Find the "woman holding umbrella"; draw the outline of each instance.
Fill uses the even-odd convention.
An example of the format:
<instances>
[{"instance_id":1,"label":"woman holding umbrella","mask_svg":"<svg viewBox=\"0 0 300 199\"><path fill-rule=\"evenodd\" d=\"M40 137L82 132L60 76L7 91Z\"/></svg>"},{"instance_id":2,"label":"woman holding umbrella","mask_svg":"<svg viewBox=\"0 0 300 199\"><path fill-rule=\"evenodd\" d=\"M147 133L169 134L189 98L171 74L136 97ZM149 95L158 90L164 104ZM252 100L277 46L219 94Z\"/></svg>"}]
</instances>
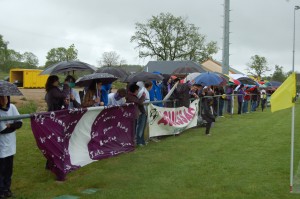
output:
<instances>
[{"instance_id":1,"label":"woman holding umbrella","mask_svg":"<svg viewBox=\"0 0 300 199\"><path fill-rule=\"evenodd\" d=\"M22 120L16 120L14 121L0 121L0 198L5 198L12 197L11 186L11 179L13 172L13 160L16 153L16 130L22 127ZM8 83L9 82L0 81L0 117L15 116L20 115L15 105L10 103L10 95L22 95L15 85ZM14 90L19 92L13 94Z\"/></svg>"},{"instance_id":2,"label":"woman holding umbrella","mask_svg":"<svg viewBox=\"0 0 300 199\"><path fill-rule=\"evenodd\" d=\"M89 87L88 88L85 95L84 96L82 104L83 107L102 106L104 106L104 102L102 101L101 100L101 93L102 81L100 80L93 80Z\"/></svg>"}]
</instances>

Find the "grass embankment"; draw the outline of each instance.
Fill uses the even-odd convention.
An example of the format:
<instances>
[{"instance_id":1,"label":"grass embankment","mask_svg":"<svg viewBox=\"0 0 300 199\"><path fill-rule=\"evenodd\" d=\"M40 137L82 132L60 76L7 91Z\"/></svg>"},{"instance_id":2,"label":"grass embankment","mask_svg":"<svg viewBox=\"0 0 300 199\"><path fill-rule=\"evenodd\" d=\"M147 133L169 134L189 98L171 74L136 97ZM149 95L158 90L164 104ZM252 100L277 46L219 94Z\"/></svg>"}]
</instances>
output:
<instances>
[{"instance_id":1,"label":"grass embankment","mask_svg":"<svg viewBox=\"0 0 300 199\"><path fill-rule=\"evenodd\" d=\"M45 159L37 148L28 119L24 119L24 126L18 131L17 144L17 153L15 157L13 183L12 188L17 198L52 198L62 195L73 195L82 198L138 198L160 199L165 198L206 198L226 198L230 199L251 198L255 199L278 198L299 198L299 195L289 193L290 143L291 121L291 109L283 110L272 114L269 108L264 112L257 112L241 115L225 116L225 118L219 118L212 130L212 137L204 136L204 128L191 129L178 136L171 136L158 143L151 142L145 147L137 149L133 152L116 157L95 162L69 174L65 183L57 183L53 174L44 169ZM296 130L295 151L295 168L298 168L300 149L300 138ZM83 194L82 191L93 187L99 190L93 194ZM299 103L296 109L296 118L300 117ZM296 129L300 128L299 119L296 119Z\"/></svg>"}]
</instances>

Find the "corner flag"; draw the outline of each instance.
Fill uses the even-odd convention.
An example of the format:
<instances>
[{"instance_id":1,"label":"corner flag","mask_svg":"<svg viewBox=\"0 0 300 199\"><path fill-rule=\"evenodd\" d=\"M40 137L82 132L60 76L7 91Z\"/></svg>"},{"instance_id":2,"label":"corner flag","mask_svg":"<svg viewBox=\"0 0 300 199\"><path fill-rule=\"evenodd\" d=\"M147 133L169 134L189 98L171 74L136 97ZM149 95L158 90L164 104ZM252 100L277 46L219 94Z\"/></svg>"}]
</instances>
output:
<instances>
[{"instance_id":1,"label":"corner flag","mask_svg":"<svg viewBox=\"0 0 300 199\"><path fill-rule=\"evenodd\" d=\"M283 83L276 91L272 94L270 102L271 102L271 112L273 112L284 109L294 106L294 99L296 96L296 74L294 73L292 73Z\"/></svg>"}]
</instances>

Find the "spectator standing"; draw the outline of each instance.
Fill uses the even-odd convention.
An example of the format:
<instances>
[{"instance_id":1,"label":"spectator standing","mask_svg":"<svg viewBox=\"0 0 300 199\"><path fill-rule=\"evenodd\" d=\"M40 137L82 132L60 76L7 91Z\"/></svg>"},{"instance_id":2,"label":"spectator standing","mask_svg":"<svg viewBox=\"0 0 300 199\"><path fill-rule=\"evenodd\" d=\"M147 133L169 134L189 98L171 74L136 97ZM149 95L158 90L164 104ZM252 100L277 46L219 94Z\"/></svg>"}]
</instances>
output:
<instances>
[{"instance_id":1,"label":"spectator standing","mask_svg":"<svg viewBox=\"0 0 300 199\"><path fill-rule=\"evenodd\" d=\"M79 93L74 89L75 85L75 81L76 81L74 77L70 75L68 75L65 79L64 85L63 87L63 91L67 97L66 104L67 108L69 109L76 108L80 108L81 104L81 101Z\"/></svg>"},{"instance_id":2,"label":"spectator standing","mask_svg":"<svg viewBox=\"0 0 300 199\"><path fill-rule=\"evenodd\" d=\"M118 89L116 93L112 93L108 94L108 105L107 103L108 107L110 105L118 106L116 105L122 105L126 103L126 98L125 100L126 94L126 89L122 88Z\"/></svg>"},{"instance_id":3,"label":"spectator standing","mask_svg":"<svg viewBox=\"0 0 300 199\"><path fill-rule=\"evenodd\" d=\"M139 146L141 146L146 143L142 143L142 142L138 136L137 138L137 130L139 115L141 114L145 114L145 109L143 103L144 102L146 97L146 93L142 93L141 97L139 99L138 96L137 97L140 87L134 83L128 86L128 89L126 97L126 102L129 103L134 103L135 105L135 117L137 118L136 121L135 129L136 141L140 141L135 143L140 144L142 144Z\"/></svg>"},{"instance_id":4,"label":"spectator standing","mask_svg":"<svg viewBox=\"0 0 300 199\"><path fill-rule=\"evenodd\" d=\"M244 98L245 93L243 89L244 89L244 85L242 84L241 84L238 89L237 91L238 97L237 95L238 101L238 114L241 114L242 110L242 106Z\"/></svg>"},{"instance_id":5,"label":"spectator standing","mask_svg":"<svg viewBox=\"0 0 300 199\"><path fill-rule=\"evenodd\" d=\"M63 109L66 101L66 94L59 89L59 80L58 76L54 75L52 75L48 77L45 87L46 87L46 91L45 100L47 104L48 109L46 110L50 111L54 111Z\"/></svg>"},{"instance_id":6,"label":"spectator standing","mask_svg":"<svg viewBox=\"0 0 300 199\"><path fill-rule=\"evenodd\" d=\"M232 96L234 89L233 91L233 86L228 86L226 90L227 102L227 113L232 114L232 110L233 96Z\"/></svg>"},{"instance_id":7,"label":"spectator standing","mask_svg":"<svg viewBox=\"0 0 300 199\"><path fill-rule=\"evenodd\" d=\"M83 107L101 106L104 106L104 102L102 101L101 100L101 92L102 82L98 80L96 81L94 80L89 86L84 96L82 104Z\"/></svg>"},{"instance_id":8,"label":"spectator standing","mask_svg":"<svg viewBox=\"0 0 300 199\"><path fill-rule=\"evenodd\" d=\"M11 186L13 170L13 166L14 156L16 153L16 130L22 127L22 120L15 120L13 121L0 121L0 199L5 198L12 197ZM0 117L14 116L18 116L19 113L15 105L10 103L10 96L0 96Z\"/></svg>"}]
</instances>

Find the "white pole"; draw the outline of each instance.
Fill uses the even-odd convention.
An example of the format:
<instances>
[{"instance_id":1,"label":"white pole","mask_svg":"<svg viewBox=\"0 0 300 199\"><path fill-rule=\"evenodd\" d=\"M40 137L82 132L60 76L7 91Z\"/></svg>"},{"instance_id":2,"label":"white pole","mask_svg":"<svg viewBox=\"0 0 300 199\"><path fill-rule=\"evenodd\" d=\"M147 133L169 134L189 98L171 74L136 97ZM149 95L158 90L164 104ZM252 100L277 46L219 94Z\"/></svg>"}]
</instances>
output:
<instances>
[{"instance_id":1,"label":"white pole","mask_svg":"<svg viewBox=\"0 0 300 199\"><path fill-rule=\"evenodd\" d=\"M292 109L292 116L291 133L291 152L290 169L290 192L293 192L293 175L294 167L293 169L294 159L294 138L295 118L295 106L293 106ZM293 73L294 71L294 66L295 48L295 14L296 10L300 9L300 6L295 6L294 9L294 24L293 29L293 53L292 68Z\"/></svg>"}]
</instances>

